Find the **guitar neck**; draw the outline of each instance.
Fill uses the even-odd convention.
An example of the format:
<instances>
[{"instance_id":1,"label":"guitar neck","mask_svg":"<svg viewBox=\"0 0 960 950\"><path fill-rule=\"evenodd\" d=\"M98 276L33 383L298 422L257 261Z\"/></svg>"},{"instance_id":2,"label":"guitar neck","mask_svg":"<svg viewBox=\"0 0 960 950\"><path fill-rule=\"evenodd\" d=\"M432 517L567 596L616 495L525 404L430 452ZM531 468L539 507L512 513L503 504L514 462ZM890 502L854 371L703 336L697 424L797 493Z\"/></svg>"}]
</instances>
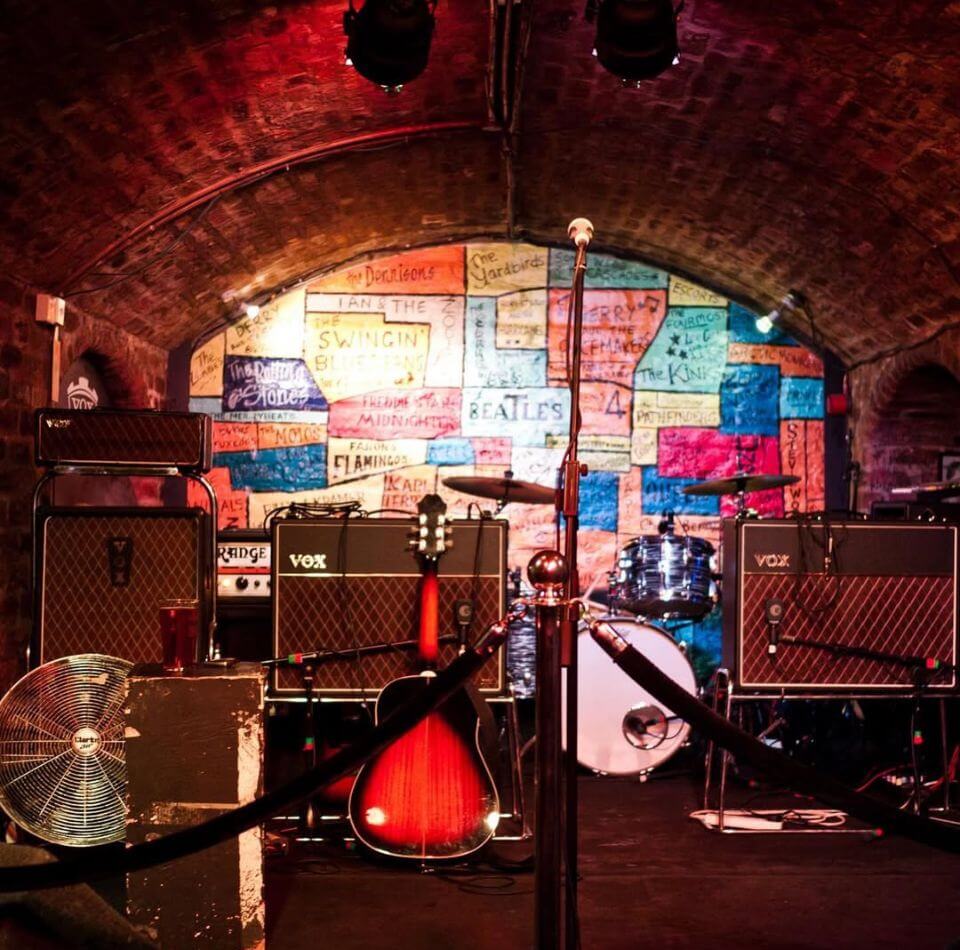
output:
<instances>
[{"instance_id":1,"label":"guitar neck","mask_svg":"<svg viewBox=\"0 0 960 950\"><path fill-rule=\"evenodd\" d=\"M427 669L434 669L437 665L439 642L439 598L438 565L437 560L423 560L421 579L418 642L419 657Z\"/></svg>"}]
</instances>

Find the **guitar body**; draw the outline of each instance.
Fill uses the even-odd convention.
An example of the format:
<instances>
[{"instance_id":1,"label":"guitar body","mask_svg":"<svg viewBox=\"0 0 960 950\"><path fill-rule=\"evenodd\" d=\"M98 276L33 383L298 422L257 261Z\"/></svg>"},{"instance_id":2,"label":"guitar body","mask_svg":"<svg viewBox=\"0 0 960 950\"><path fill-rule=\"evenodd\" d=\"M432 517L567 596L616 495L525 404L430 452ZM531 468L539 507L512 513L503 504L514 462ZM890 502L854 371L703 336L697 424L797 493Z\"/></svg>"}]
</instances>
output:
<instances>
[{"instance_id":1,"label":"guitar body","mask_svg":"<svg viewBox=\"0 0 960 950\"><path fill-rule=\"evenodd\" d=\"M349 818L359 840L372 850L391 856L423 860L462 858L488 843L495 830L500 808L496 787L481 751L481 723L470 695L464 689L454 694L441 707L363 767L354 783L349 804ZM385 687L378 698L375 714L378 722L416 693L429 688L429 676L420 675L396 679Z\"/></svg>"},{"instance_id":2,"label":"guitar body","mask_svg":"<svg viewBox=\"0 0 960 950\"><path fill-rule=\"evenodd\" d=\"M479 849L492 837L499 819L499 802L496 787L482 751L481 736L492 717L487 706L472 687L462 687L414 728L364 765L354 783L347 812L358 839L372 850L395 857L423 860L461 858ZM379 722L407 700L430 688L438 652L438 559L445 549L445 505L439 495L426 495L419 504L420 530L412 539L421 567L418 653L426 671L418 675L399 678L385 686L377 700L375 719Z\"/></svg>"}]
</instances>

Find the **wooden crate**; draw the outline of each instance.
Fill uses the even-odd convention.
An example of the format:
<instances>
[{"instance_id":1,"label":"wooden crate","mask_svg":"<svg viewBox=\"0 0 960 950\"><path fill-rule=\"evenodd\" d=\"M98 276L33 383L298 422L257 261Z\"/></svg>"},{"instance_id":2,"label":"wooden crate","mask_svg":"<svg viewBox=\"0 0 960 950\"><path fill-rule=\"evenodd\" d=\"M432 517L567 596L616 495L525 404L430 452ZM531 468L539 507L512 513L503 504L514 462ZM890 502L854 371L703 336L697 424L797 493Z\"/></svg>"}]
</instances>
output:
<instances>
[{"instance_id":1,"label":"wooden crate","mask_svg":"<svg viewBox=\"0 0 960 950\"><path fill-rule=\"evenodd\" d=\"M126 710L126 750L128 770L128 843L137 843L199 823L251 800L262 790L264 677L258 664L242 663L230 668L205 668L179 675L165 674L156 666L136 666L129 680ZM128 914L132 924L163 947L210 947L246 950L264 947L262 831L257 828L219 845L168 864L128 875Z\"/></svg>"}]
</instances>

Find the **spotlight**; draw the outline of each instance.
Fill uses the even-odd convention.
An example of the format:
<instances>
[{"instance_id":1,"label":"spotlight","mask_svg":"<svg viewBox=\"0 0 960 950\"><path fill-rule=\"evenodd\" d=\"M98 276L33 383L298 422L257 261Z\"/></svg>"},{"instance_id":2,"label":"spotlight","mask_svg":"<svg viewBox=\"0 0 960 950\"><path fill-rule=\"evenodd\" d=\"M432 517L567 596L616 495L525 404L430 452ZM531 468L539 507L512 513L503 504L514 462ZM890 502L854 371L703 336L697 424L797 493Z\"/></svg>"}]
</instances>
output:
<instances>
[{"instance_id":1,"label":"spotlight","mask_svg":"<svg viewBox=\"0 0 960 950\"><path fill-rule=\"evenodd\" d=\"M359 73L389 94L398 93L404 84L418 77L427 66L432 36L435 23L434 14L436 0L367 0L359 11L350 0L349 10L344 14L344 30L348 39L345 60Z\"/></svg>"},{"instance_id":2,"label":"spotlight","mask_svg":"<svg viewBox=\"0 0 960 950\"><path fill-rule=\"evenodd\" d=\"M757 318L755 322L756 329L763 334L767 334L771 332L775 325L785 313L790 314L804 305L804 298L797 290L789 290L778 305L768 313Z\"/></svg>"},{"instance_id":3,"label":"spotlight","mask_svg":"<svg viewBox=\"0 0 960 950\"><path fill-rule=\"evenodd\" d=\"M672 65L679 62L679 50L677 36L677 18L683 7L683 1L675 8L672 0L588 0L586 15L588 22L596 20L597 28L593 53L605 69L619 77L624 85L638 86L644 80L656 77Z\"/></svg>"}]
</instances>

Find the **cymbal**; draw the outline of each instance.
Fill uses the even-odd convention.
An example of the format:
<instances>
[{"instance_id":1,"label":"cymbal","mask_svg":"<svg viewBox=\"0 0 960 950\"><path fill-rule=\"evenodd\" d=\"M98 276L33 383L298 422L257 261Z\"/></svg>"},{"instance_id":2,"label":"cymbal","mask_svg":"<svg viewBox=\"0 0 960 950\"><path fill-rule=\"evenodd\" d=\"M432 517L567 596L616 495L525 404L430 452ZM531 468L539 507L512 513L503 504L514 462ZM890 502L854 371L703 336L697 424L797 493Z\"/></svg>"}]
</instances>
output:
<instances>
[{"instance_id":1,"label":"cymbal","mask_svg":"<svg viewBox=\"0 0 960 950\"><path fill-rule=\"evenodd\" d=\"M895 495L928 494L938 494L944 496L950 496L960 494L960 482L948 481L937 482L907 486L903 486L895 487L890 490L890 494Z\"/></svg>"},{"instance_id":2,"label":"cymbal","mask_svg":"<svg viewBox=\"0 0 960 950\"><path fill-rule=\"evenodd\" d=\"M554 489L537 484L513 479L478 476L462 476L443 479L442 484L457 491L479 497L493 499L504 503L553 504L555 499Z\"/></svg>"},{"instance_id":3,"label":"cymbal","mask_svg":"<svg viewBox=\"0 0 960 950\"><path fill-rule=\"evenodd\" d=\"M729 477L694 483L681 489L683 494L709 496L738 494L742 492L754 492L779 488L796 483L800 480L798 476L792 475L767 474L759 473L753 474L739 472Z\"/></svg>"}]
</instances>

